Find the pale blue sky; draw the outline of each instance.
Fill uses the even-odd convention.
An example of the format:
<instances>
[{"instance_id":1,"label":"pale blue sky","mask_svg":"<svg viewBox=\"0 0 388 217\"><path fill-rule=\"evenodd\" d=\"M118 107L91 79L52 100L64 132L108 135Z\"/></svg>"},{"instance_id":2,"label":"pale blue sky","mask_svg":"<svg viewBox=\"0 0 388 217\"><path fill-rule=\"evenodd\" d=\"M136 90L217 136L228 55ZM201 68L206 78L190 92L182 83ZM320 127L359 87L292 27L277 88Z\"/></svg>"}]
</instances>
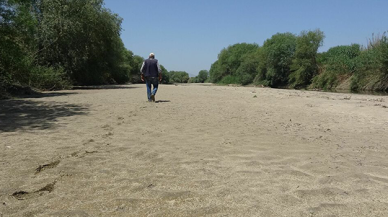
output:
<instances>
[{"instance_id":1,"label":"pale blue sky","mask_svg":"<svg viewBox=\"0 0 388 217\"><path fill-rule=\"evenodd\" d=\"M245 42L250 43L256 43L261 46L266 39L279 32L289 32L297 34L304 30L321 29L325 34L324 46L319 51L325 51L331 47L339 45L348 45L353 43L366 44L367 40L374 33L382 33L388 30L388 0L259 0L149 0L145 1L135 0L105 0L105 6L124 19L122 25L123 29L122 38L125 46L136 54L146 58L150 52L154 52L160 63L165 66L167 70L186 71L192 76L196 76L201 69L209 70L211 65L217 58L218 53L224 48L232 44Z\"/></svg>"}]
</instances>

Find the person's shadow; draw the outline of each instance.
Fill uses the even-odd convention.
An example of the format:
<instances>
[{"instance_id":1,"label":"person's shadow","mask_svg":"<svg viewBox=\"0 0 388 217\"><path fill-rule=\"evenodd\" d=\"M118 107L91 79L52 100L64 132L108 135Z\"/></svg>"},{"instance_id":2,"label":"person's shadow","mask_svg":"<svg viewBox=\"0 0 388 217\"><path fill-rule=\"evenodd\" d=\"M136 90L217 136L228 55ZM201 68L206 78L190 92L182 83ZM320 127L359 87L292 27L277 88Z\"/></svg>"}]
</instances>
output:
<instances>
[{"instance_id":1,"label":"person's shadow","mask_svg":"<svg viewBox=\"0 0 388 217\"><path fill-rule=\"evenodd\" d=\"M168 103L172 101L169 100L156 100L155 103Z\"/></svg>"}]
</instances>

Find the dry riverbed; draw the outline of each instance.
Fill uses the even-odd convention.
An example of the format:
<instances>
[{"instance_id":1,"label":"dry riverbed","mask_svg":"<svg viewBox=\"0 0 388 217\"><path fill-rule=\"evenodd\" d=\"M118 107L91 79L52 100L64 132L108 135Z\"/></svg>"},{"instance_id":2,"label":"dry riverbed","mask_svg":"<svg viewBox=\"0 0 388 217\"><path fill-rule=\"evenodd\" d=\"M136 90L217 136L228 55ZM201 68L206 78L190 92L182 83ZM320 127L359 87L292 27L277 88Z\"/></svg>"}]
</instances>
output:
<instances>
[{"instance_id":1,"label":"dry riverbed","mask_svg":"<svg viewBox=\"0 0 388 217\"><path fill-rule=\"evenodd\" d=\"M0 101L0 217L41 216L236 216L388 216L388 96L378 96L271 89L248 87L233 87L202 85L162 85L156 97L157 103L147 103L145 85L124 85L97 89L64 91L43 93L40 97Z\"/></svg>"}]
</instances>

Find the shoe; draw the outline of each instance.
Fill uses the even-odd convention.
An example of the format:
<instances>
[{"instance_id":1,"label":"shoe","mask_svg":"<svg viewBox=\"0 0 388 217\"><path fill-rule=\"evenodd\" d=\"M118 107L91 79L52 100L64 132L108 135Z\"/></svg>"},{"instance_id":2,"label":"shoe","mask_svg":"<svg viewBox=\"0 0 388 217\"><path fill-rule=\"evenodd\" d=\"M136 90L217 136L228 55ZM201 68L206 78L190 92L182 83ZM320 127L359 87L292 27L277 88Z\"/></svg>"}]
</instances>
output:
<instances>
[{"instance_id":1,"label":"shoe","mask_svg":"<svg viewBox=\"0 0 388 217\"><path fill-rule=\"evenodd\" d=\"M152 102L155 102L155 95L151 95L151 98Z\"/></svg>"}]
</instances>

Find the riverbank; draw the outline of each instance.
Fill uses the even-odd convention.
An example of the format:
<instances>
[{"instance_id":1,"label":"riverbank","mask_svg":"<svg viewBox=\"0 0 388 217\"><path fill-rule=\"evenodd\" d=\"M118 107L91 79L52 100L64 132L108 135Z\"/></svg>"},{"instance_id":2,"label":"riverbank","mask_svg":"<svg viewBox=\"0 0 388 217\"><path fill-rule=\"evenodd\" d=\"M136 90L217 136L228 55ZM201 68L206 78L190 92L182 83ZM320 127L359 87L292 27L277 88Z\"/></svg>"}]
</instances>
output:
<instances>
[{"instance_id":1,"label":"riverbank","mask_svg":"<svg viewBox=\"0 0 388 217\"><path fill-rule=\"evenodd\" d=\"M378 96L248 87L213 86L189 84L178 85L161 85L155 103L147 103L145 85L125 85L115 88L46 92L37 97L1 101L0 110L0 187L0 216L202 216L206 215L223 216L388 216L386 195L388 179L386 175L388 171L388 96Z\"/></svg>"}]
</instances>

